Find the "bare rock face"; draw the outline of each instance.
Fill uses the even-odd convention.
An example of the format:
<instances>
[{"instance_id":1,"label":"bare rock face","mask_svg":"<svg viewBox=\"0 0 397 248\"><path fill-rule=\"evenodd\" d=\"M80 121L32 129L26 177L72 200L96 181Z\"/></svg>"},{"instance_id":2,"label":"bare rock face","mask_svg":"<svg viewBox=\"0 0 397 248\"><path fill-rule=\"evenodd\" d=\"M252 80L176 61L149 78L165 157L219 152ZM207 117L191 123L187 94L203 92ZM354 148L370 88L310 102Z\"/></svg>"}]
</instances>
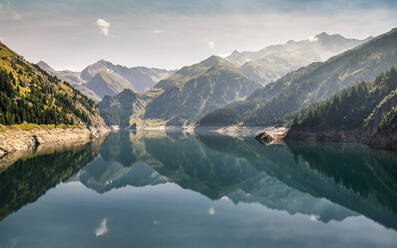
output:
<instances>
[{"instance_id":1,"label":"bare rock face","mask_svg":"<svg viewBox=\"0 0 397 248\"><path fill-rule=\"evenodd\" d=\"M13 153L22 153L31 151L38 148L42 149L51 148L80 144L84 144L105 134L109 129L105 129L99 126L100 127L95 127L95 131L84 128L53 128L49 129L39 128L30 130L14 129L7 129L0 132L0 158Z\"/></svg>"},{"instance_id":2,"label":"bare rock face","mask_svg":"<svg viewBox=\"0 0 397 248\"><path fill-rule=\"evenodd\" d=\"M272 127L261 133L255 137L258 141L266 145L281 143L283 139L288 131L288 129L286 128L281 127L279 128Z\"/></svg>"},{"instance_id":3,"label":"bare rock face","mask_svg":"<svg viewBox=\"0 0 397 248\"><path fill-rule=\"evenodd\" d=\"M7 153L7 151L1 148L0 149L0 158L4 157Z\"/></svg>"},{"instance_id":4,"label":"bare rock face","mask_svg":"<svg viewBox=\"0 0 397 248\"><path fill-rule=\"evenodd\" d=\"M277 139L270 133L268 132L264 132L260 134L255 137L255 139L256 139L260 142L266 144L268 144L272 142Z\"/></svg>"}]
</instances>

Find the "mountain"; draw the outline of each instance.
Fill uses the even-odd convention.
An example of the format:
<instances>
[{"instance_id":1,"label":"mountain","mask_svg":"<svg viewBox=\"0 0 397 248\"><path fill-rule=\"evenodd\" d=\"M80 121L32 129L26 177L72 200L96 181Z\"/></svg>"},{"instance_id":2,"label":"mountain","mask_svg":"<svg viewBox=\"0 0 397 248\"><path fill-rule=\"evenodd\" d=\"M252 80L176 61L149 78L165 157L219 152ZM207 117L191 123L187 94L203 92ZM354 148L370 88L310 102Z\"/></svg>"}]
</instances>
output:
<instances>
[{"instance_id":1,"label":"mountain","mask_svg":"<svg viewBox=\"0 0 397 248\"><path fill-rule=\"evenodd\" d=\"M155 87L164 91L147 104L144 118L149 119L159 119L166 120L168 125L178 125L192 124L205 114L234 101L243 100L255 90L261 87L260 83L250 79L240 72L239 69L227 61L217 56L212 56L197 64L183 68L167 79L159 82Z\"/></svg>"},{"instance_id":2,"label":"mountain","mask_svg":"<svg viewBox=\"0 0 397 248\"><path fill-rule=\"evenodd\" d=\"M278 79L287 73L314 62L324 61L330 57L341 53L347 50L369 41L372 37L362 40L352 39L348 39L338 34L330 35L324 32L306 40L298 41L293 41L291 40L283 44L269 46L257 52L241 52L235 51L229 56L226 59L237 66L241 66L241 71L251 78L260 81L264 84L266 84Z\"/></svg>"},{"instance_id":3,"label":"mountain","mask_svg":"<svg viewBox=\"0 0 397 248\"><path fill-rule=\"evenodd\" d=\"M202 115L225 105L231 102L244 99L261 86L259 82L250 79L240 72L238 68L233 65L229 62L217 56L212 56L199 63L184 67L166 79L162 80L151 89L142 94L136 94L130 91L128 93L124 92L110 98L106 98L99 104L101 112L107 122L113 125L120 125L127 128L127 124L148 125L171 125L180 126L192 124Z\"/></svg>"},{"instance_id":4,"label":"mountain","mask_svg":"<svg viewBox=\"0 0 397 248\"><path fill-rule=\"evenodd\" d=\"M340 90L349 86L358 81L367 80L373 80L381 73L389 69L393 66L397 65L397 29L394 29L389 32L372 39L366 43L329 59L325 62L316 62L288 74L276 81L267 85L263 88L257 90L245 101L232 104L208 114L201 119L199 124L203 126L213 126L237 124L242 122L246 125L251 126L267 126L277 123L279 119L306 106L332 96Z\"/></svg>"},{"instance_id":5,"label":"mountain","mask_svg":"<svg viewBox=\"0 0 397 248\"><path fill-rule=\"evenodd\" d=\"M124 66L119 65L115 65L105 60L101 60L85 68L81 73L81 78L87 81L91 79L100 72L105 71L114 74L118 74L122 78L130 83L132 89L138 92L143 92L153 87L157 82L170 76L174 71L169 71L161 69L156 68L138 67L133 67L129 68Z\"/></svg>"},{"instance_id":6,"label":"mountain","mask_svg":"<svg viewBox=\"0 0 397 248\"><path fill-rule=\"evenodd\" d=\"M57 71L41 60L38 64L42 69L64 81L69 82L73 87L77 88L92 99L98 102L107 94L112 96L118 94L124 89L132 89L138 92L143 92L153 87L157 82L170 76L175 71L169 71L155 68L139 67L133 67L129 68L121 65L115 65L110 62L103 60L97 62L86 67L82 72L61 71Z\"/></svg>"},{"instance_id":7,"label":"mountain","mask_svg":"<svg viewBox=\"0 0 397 248\"><path fill-rule=\"evenodd\" d=\"M101 98L102 98L106 95L114 96L115 95L119 93L125 89L132 89L132 87L129 82L117 74L109 73L104 71L100 71L91 79L84 85L87 88L92 90L95 94Z\"/></svg>"},{"instance_id":8,"label":"mountain","mask_svg":"<svg viewBox=\"0 0 397 248\"><path fill-rule=\"evenodd\" d=\"M130 89L125 89L120 93L116 96L112 97L108 95L104 97L104 98L98 105L102 116L108 125L119 125L122 127L128 127L130 124L130 118L133 114L138 115L144 113L145 109L146 103L142 96L136 93Z\"/></svg>"},{"instance_id":9,"label":"mountain","mask_svg":"<svg viewBox=\"0 0 397 248\"><path fill-rule=\"evenodd\" d=\"M313 140L363 143L371 145L376 147L397 150L397 69L393 68L385 73L383 73L373 82L362 82L343 90L329 99L304 109L300 113L296 114L292 122L291 128L286 138L288 139Z\"/></svg>"},{"instance_id":10,"label":"mountain","mask_svg":"<svg viewBox=\"0 0 397 248\"><path fill-rule=\"evenodd\" d=\"M8 125L25 123L44 124L76 124L88 127L101 127L105 126L104 120L100 117L98 109L94 102L66 83L61 82L57 78L50 75L39 67L31 64L0 42L0 124Z\"/></svg>"},{"instance_id":11,"label":"mountain","mask_svg":"<svg viewBox=\"0 0 397 248\"><path fill-rule=\"evenodd\" d=\"M58 77L60 80L65 81L71 84L74 84L83 82L80 77L81 72L74 72L69 70L57 71L43 61L39 61L37 64L41 69L45 71L51 75Z\"/></svg>"}]
</instances>

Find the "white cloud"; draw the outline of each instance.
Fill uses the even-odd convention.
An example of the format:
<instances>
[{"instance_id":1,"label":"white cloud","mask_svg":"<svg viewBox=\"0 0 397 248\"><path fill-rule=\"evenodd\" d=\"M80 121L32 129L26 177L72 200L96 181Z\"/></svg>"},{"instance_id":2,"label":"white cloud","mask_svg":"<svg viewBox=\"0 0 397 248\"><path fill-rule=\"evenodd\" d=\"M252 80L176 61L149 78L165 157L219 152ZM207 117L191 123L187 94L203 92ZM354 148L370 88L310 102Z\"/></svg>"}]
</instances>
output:
<instances>
[{"instance_id":1,"label":"white cloud","mask_svg":"<svg viewBox=\"0 0 397 248\"><path fill-rule=\"evenodd\" d=\"M97 26L104 35L107 36L109 35L110 23L103 19L99 18L98 18L96 22L96 24Z\"/></svg>"},{"instance_id":2,"label":"white cloud","mask_svg":"<svg viewBox=\"0 0 397 248\"><path fill-rule=\"evenodd\" d=\"M98 237L103 235L107 233L108 231L107 223L107 219L105 218L104 217L95 231L96 236Z\"/></svg>"},{"instance_id":3,"label":"white cloud","mask_svg":"<svg viewBox=\"0 0 397 248\"><path fill-rule=\"evenodd\" d=\"M213 41L208 41L208 46L210 49L214 49L215 47L215 42Z\"/></svg>"},{"instance_id":4,"label":"white cloud","mask_svg":"<svg viewBox=\"0 0 397 248\"><path fill-rule=\"evenodd\" d=\"M215 210L214 207L210 207L208 211L208 214L212 216L213 215L215 214Z\"/></svg>"},{"instance_id":5,"label":"white cloud","mask_svg":"<svg viewBox=\"0 0 397 248\"><path fill-rule=\"evenodd\" d=\"M154 29L152 32L155 34L159 34L163 32L162 30Z\"/></svg>"}]
</instances>

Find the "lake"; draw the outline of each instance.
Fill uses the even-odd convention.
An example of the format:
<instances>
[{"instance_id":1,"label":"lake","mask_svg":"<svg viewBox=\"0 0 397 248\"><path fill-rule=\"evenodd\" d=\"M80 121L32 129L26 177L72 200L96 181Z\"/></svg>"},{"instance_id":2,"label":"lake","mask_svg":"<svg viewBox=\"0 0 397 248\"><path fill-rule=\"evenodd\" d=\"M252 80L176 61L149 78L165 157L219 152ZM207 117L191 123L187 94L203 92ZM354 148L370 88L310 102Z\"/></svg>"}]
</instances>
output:
<instances>
[{"instance_id":1,"label":"lake","mask_svg":"<svg viewBox=\"0 0 397 248\"><path fill-rule=\"evenodd\" d=\"M251 138L154 132L122 133L112 133L104 139L86 145L30 155L0 170L0 247L213 247L397 247L397 153L371 149L364 145L293 142L266 146Z\"/></svg>"}]
</instances>

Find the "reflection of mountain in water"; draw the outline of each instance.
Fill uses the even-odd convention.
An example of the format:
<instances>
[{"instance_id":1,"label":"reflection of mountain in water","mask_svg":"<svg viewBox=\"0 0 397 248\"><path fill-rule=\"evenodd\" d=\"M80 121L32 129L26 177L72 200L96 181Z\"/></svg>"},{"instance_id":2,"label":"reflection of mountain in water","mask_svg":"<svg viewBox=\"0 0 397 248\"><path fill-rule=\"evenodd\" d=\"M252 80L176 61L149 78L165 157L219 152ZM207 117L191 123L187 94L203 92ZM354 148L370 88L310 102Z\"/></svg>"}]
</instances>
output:
<instances>
[{"instance_id":1,"label":"reflection of mountain in water","mask_svg":"<svg viewBox=\"0 0 397 248\"><path fill-rule=\"evenodd\" d=\"M89 188L93 189L98 192L101 193L108 191L114 188L120 188L128 185L135 186L139 186L154 185L167 182L167 178L158 174L153 168L144 163L135 163L131 166L125 167L119 163L114 161L105 161L101 155L100 155L91 163L80 172L79 177L81 182Z\"/></svg>"},{"instance_id":2,"label":"reflection of mountain in water","mask_svg":"<svg viewBox=\"0 0 397 248\"><path fill-rule=\"evenodd\" d=\"M138 186L150 185L172 181L184 188L199 192L214 200L226 196L236 203L241 202L256 202L273 209L285 210L292 214L299 213L316 216L320 220L326 222L330 220L340 220L357 214L343 207L337 205L325 199L316 198L308 194L287 186L279 180L252 166L247 159L234 155L211 149L194 136L175 133L143 136L140 132L136 135L130 134L130 144L124 144L125 138L129 135L111 134L101 147L101 151L107 151L111 149L117 150L117 146L129 147L132 151L120 153L113 151L113 156L105 156L111 160L107 160L99 157L80 172L80 180L87 186L101 193L109 190L127 185ZM225 137L213 135L214 141L221 142ZM121 165L123 161L132 161L131 157L135 157L132 163ZM139 166L139 170L134 168Z\"/></svg>"},{"instance_id":3,"label":"reflection of mountain in water","mask_svg":"<svg viewBox=\"0 0 397 248\"><path fill-rule=\"evenodd\" d=\"M291 214L305 214L324 222L332 220L342 220L347 217L362 214L388 227L397 229L396 200L396 174L397 154L385 151L372 150L364 146L354 145L291 143L284 145L263 146L252 138L236 138L221 136L195 136L178 133L141 133L136 134L124 133L111 133L101 146L92 144L85 146L36 156L21 160L0 173L0 219L27 204L33 202L58 183L67 180L80 169L73 180L79 180L89 188L101 193L129 185L137 187L173 182L184 188L199 192L213 200L227 197L235 203L244 202L261 204L269 208L286 211Z\"/></svg>"}]
</instances>

